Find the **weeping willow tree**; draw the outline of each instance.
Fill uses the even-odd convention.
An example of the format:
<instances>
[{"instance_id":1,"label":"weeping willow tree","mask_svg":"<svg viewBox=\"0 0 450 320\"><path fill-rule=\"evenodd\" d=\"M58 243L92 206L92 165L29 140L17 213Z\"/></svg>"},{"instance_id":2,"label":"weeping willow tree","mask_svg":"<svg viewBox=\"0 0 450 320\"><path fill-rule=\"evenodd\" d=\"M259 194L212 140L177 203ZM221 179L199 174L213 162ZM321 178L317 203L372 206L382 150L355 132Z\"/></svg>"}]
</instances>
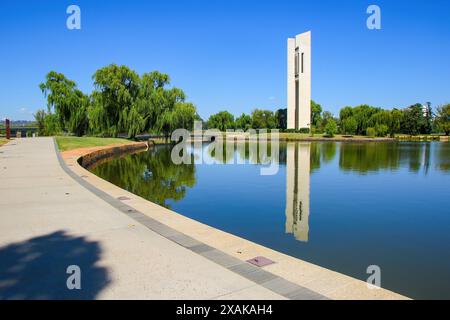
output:
<instances>
[{"instance_id":1,"label":"weeping willow tree","mask_svg":"<svg viewBox=\"0 0 450 320\"><path fill-rule=\"evenodd\" d=\"M47 74L45 82L40 84L40 88L42 92L47 99L48 115L54 115L58 120L60 128L70 133L80 136L84 134L88 127L88 119L87 112L90 102L89 97L78 90L75 82L66 78L63 74L52 71Z\"/></svg>"},{"instance_id":2,"label":"weeping willow tree","mask_svg":"<svg viewBox=\"0 0 450 320\"><path fill-rule=\"evenodd\" d=\"M88 109L90 105L90 97L84 94L80 91L76 89L75 94L78 100L76 108L72 109L70 117L66 122L66 127L68 131L78 136L84 135L87 131L89 126L88 115Z\"/></svg>"},{"instance_id":3,"label":"weeping willow tree","mask_svg":"<svg viewBox=\"0 0 450 320\"><path fill-rule=\"evenodd\" d=\"M90 123L90 127L93 133L100 135L106 135L116 137L119 133L128 131L131 117L136 117L136 110L132 110L138 97L140 85L140 79L138 75L128 67L112 64L96 71L93 76L95 89L92 95L93 104L89 111Z\"/></svg>"},{"instance_id":4,"label":"weeping willow tree","mask_svg":"<svg viewBox=\"0 0 450 320\"><path fill-rule=\"evenodd\" d=\"M127 133L128 137L133 138L144 132L150 132L164 134L167 138L173 130L179 128L192 128L193 122L198 116L194 105L185 101L185 93L180 88L167 88L170 84L170 79L168 75L156 71L140 76L125 66L118 66L113 64L98 70L93 76L96 89L92 96L92 105L89 111L91 129L94 134L116 136L120 133Z\"/></svg>"},{"instance_id":5,"label":"weeping willow tree","mask_svg":"<svg viewBox=\"0 0 450 320\"><path fill-rule=\"evenodd\" d=\"M186 96L180 88L169 88L170 80L168 75L156 71L145 73L140 77L137 73L126 66L111 64L96 71L93 76L94 84L94 91L91 96L83 94L77 87L75 82L66 78L63 74L52 71L47 74L45 83L40 84L40 88L47 99L48 105L48 112L43 111L36 116L41 120L42 132L53 131L44 129L45 123L50 123L54 127L79 136L84 135L88 130L95 135L116 137L120 134L127 134L131 139L144 132L164 134L167 138L172 131L178 128L192 129L194 119L200 119L193 104L185 102ZM50 118L44 121L46 117ZM55 127L55 118L57 123Z\"/></svg>"},{"instance_id":6,"label":"weeping willow tree","mask_svg":"<svg viewBox=\"0 0 450 320\"><path fill-rule=\"evenodd\" d=\"M170 133L177 129L192 129L194 121L199 119L194 105L190 103L185 102L185 96L183 91L177 88L173 88L164 92L164 108L158 115L155 122L154 127L157 132L162 134L167 138L170 134Z\"/></svg>"},{"instance_id":7,"label":"weeping willow tree","mask_svg":"<svg viewBox=\"0 0 450 320\"><path fill-rule=\"evenodd\" d=\"M191 103L184 102L186 97L183 91L178 88L166 88L170 83L170 79L168 75L155 71L143 75L140 84L140 88L138 96L135 102L128 113L127 119L128 137L134 137L141 132L150 132L162 134L167 138L173 130L180 128L192 129L194 120L199 118L197 114L196 107Z\"/></svg>"}]
</instances>

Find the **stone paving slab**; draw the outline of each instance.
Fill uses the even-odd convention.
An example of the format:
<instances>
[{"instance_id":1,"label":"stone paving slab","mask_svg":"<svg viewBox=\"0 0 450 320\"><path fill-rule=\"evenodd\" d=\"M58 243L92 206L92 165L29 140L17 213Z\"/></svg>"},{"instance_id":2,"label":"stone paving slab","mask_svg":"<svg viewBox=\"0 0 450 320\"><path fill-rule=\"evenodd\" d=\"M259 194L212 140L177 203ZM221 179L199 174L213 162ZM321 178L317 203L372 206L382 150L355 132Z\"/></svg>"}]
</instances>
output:
<instances>
[{"instance_id":1,"label":"stone paving slab","mask_svg":"<svg viewBox=\"0 0 450 320\"><path fill-rule=\"evenodd\" d=\"M1 182L8 180L9 187L0 189L0 299L212 299L233 294L243 298L280 299L284 297L247 279L164 237L132 218L142 216L136 212L128 212L126 205L120 210L98 196L101 192L94 193L76 181L63 170L57 156L52 138L30 138L17 140L0 148L2 152L0 162ZM68 290L66 284L68 275L66 271L69 265L78 265L81 269L82 290ZM71 195L64 195L67 189Z\"/></svg>"}]
</instances>

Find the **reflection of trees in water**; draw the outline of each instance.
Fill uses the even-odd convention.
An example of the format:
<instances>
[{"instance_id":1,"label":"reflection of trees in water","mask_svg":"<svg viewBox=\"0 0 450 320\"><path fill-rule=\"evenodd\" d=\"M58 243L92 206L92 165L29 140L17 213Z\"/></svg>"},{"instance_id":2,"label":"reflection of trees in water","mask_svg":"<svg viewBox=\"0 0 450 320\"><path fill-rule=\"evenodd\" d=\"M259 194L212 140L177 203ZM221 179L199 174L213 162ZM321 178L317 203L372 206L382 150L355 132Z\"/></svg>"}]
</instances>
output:
<instances>
[{"instance_id":1,"label":"reflection of trees in water","mask_svg":"<svg viewBox=\"0 0 450 320\"><path fill-rule=\"evenodd\" d=\"M448 143L442 142L440 148L437 149L436 156L440 161L438 162L437 167L439 170L450 172L450 143Z\"/></svg>"},{"instance_id":2,"label":"reflection of trees in water","mask_svg":"<svg viewBox=\"0 0 450 320\"><path fill-rule=\"evenodd\" d=\"M185 197L187 188L193 187L196 183L195 170L195 164L191 164L175 165L171 159L171 150L167 147L158 147L148 152L144 152L128 156L118 159L113 159L93 169L92 172L97 175L124 189L160 205L171 208L166 202L169 200L179 201Z\"/></svg>"},{"instance_id":3,"label":"reflection of trees in water","mask_svg":"<svg viewBox=\"0 0 450 320\"><path fill-rule=\"evenodd\" d=\"M401 167L407 167L412 172L419 172L422 168L426 175L428 172L433 159L436 164L436 168L443 171L449 171L449 145L445 143L433 143L436 150L432 160L432 143L341 143L340 148L339 165L342 170L364 173L372 172L382 170L396 170Z\"/></svg>"},{"instance_id":4,"label":"reflection of trees in water","mask_svg":"<svg viewBox=\"0 0 450 320\"><path fill-rule=\"evenodd\" d=\"M362 173L366 173L383 169L388 169L393 170L398 169L400 165L399 161L400 157L399 145L395 143L372 143L368 142L366 143L341 143L340 148L339 166L342 170L349 171L356 171Z\"/></svg>"},{"instance_id":5,"label":"reflection of trees in water","mask_svg":"<svg viewBox=\"0 0 450 320\"><path fill-rule=\"evenodd\" d=\"M421 167L423 166L426 174L428 172L430 161L430 144L426 143L427 144L416 144L412 144L404 145L400 152L400 161L409 167L409 170L413 172L419 172Z\"/></svg>"},{"instance_id":6,"label":"reflection of trees in water","mask_svg":"<svg viewBox=\"0 0 450 320\"><path fill-rule=\"evenodd\" d=\"M310 142L310 168L311 172L317 171L321 166L334 160L339 152L339 168L345 171L354 171L362 174L384 170L397 170L401 167L407 167L412 172L418 172L422 169L427 174L433 160L438 170L446 171L450 171L450 144L444 143L435 143L432 148L432 143L403 143L379 142L375 143L369 142L360 143ZM216 159L220 163L233 163L236 157L244 159L246 163L258 164L262 163L258 151L254 152L250 152L250 147L248 142L231 148L226 148L226 143L224 143L223 152L224 162L220 161L218 154L210 153L210 156ZM286 164L286 143L280 143L280 147L279 164ZM268 144L268 155L270 155L270 144ZM257 143L252 142L255 148ZM432 151L434 147L435 152Z\"/></svg>"},{"instance_id":7,"label":"reflection of trees in water","mask_svg":"<svg viewBox=\"0 0 450 320\"><path fill-rule=\"evenodd\" d=\"M311 150L311 156L310 167L311 173L320 168L322 162L327 163L331 162L335 158L337 151L337 144L334 142L325 142L317 143L313 142L310 146Z\"/></svg>"},{"instance_id":8,"label":"reflection of trees in water","mask_svg":"<svg viewBox=\"0 0 450 320\"><path fill-rule=\"evenodd\" d=\"M234 146L234 148L231 147L232 143L228 141L224 140L223 139L222 146L222 151L221 153L219 149L218 151L219 142L216 142L210 143L206 146L207 150L207 155L213 159L218 163L222 163L224 164L229 163L233 163L234 160L235 162L235 152L237 147L237 150L243 149L243 147L246 145L242 144L237 145L239 146Z\"/></svg>"},{"instance_id":9,"label":"reflection of trees in water","mask_svg":"<svg viewBox=\"0 0 450 320\"><path fill-rule=\"evenodd\" d=\"M233 142L229 140L224 140L222 153L219 152L214 148L215 144L209 144L206 146L207 150L207 155L212 158L218 163L238 163L236 159L240 159L246 162L244 163L257 164L266 164L271 161L272 149L271 143L263 144L255 142ZM280 143L279 154L279 163L285 163L286 159L286 148L284 143ZM277 159L273 160L277 162Z\"/></svg>"},{"instance_id":10,"label":"reflection of trees in water","mask_svg":"<svg viewBox=\"0 0 450 320\"><path fill-rule=\"evenodd\" d=\"M402 167L407 167L412 172L418 172L422 170L427 173L432 164L438 170L450 172L450 143L354 143L312 142L310 146L310 172L317 171L321 165L334 161L339 150L339 166L340 170L358 172L362 174L384 170L396 170ZM194 186L196 181L194 164L186 165L175 165L171 159L171 148L162 146L149 151L110 160L91 169L92 172L118 186L140 196L168 208L167 200L179 201L185 197L187 189ZM247 142L244 148L235 147L233 152L227 151L224 145L224 154L227 162L232 162L236 154L248 163L261 163L257 153L253 155L249 150L249 143ZM280 164L286 164L287 150L285 143L280 143L280 149L279 160Z\"/></svg>"}]
</instances>

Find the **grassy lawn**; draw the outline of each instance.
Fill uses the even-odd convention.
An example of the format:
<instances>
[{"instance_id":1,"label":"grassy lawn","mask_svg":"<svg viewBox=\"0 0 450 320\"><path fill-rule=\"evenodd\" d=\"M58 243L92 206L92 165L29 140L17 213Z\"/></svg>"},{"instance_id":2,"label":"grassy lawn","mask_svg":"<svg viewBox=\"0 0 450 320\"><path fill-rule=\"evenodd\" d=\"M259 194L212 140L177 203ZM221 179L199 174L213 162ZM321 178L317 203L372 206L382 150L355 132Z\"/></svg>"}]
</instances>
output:
<instances>
[{"instance_id":1,"label":"grassy lawn","mask_svg":"<svg viewBox=\"0 0 450 320\"><path fill-rule=\"evenodd\" d=\"M91 147L104 146L116 144L120 145L121 144L126 144L131 142L131 140L116 138L87 137L75 137L57 136L56 140L60 151L67 151L76 149L81 148Z\"/></svg>"},{"instance_id":2,"label":"grassy lawn","mask_svg":"<svg viewBox=\"0 0 450 320\"><path fill-rule=\"evenodd\" d=\"M11 140L7 140L6 138L0 138L0 145L1 147L4 143L5 144Z\"/></svg>"},{"instance_id":3,"label":"grassy lawn","mask_svg":"<svg viewBox=\"0 0 450 320\"><path fill-rule=\"evenodd\" d=\"M279 139L283 141L283 140L288 141L296 141L296 140L300 141L304 140L308 141L312 141L316 140L321 141L325 140L336 141L365 141L363 140L372 141L378 141L376 140L385 141L388 137L381 138L379 137L373 137L358 135L347 135L337 134L333 137L329 137L323 133L316 133L312 136L308 133L301 133L283 132L279 132ZM237 133L224 133L224 135L233 136L237 135ZM270 133L268 133L268 137L270 138Z\"/></svg>"},{"instance_id":4,"label":"grassy lawn","mask_svg":"<svg viewBox=\"0 0 450 320\"><path fill-rule=\"evenodd\" d=\"M395 136L397 140L414 141L430 141L434 140L438 141L442 139L443 140L447 140L449 139L445 139L445 136L436 134L428 134L412 135L400 134L396 134Z\"/></svg>"},{"instance_id":5,"label":"grassy lawn","mask_svg":"<svg viewBox=\"0 0 450 320\"><path fill-rule=\"evenodd\" d=\"M279 135L280 139L300 139L309 138L311 137L310 134L306 133L292 133L281 132ZM325 135L321 134L314 134L314 137L322 138Z\"/></svg>"},{"instance_id":6,"label":"grassy lawn","mask_svg":"<svg viewBox=\"0 0 450 320\"><path fill-rule=\"evenodd\" d=\"M352 140L377 139L374 137L363 136L357 135L352 135L352 136L336 134L333 138L328 137L324 134L314 134L313 138L312 136L311 138L310 134L302 133L280 133L279 135L280 139L308 139L321 138L325 138L331 140Z\"/></svg>"}]
</instances>

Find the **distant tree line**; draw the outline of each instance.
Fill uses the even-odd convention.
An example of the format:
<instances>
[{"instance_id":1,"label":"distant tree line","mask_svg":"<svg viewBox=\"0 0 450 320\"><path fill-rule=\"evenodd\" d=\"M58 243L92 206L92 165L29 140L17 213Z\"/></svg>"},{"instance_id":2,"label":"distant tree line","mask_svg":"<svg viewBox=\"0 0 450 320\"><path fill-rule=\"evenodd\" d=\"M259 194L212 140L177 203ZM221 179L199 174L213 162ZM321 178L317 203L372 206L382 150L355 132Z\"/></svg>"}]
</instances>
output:
<instances>
[{"instance_id":1,"label":"distant tree line","mask_svg":"<svg viewBox=\"0 0 450 320\"><path fill-rule=\"evenodd\" d=\"M324 133L331 136L338 133L346 135L363 135L383 137L398 134L419 135L417 134L444 133L449 136L450 130L450 104L439 107L436 113L433 112L429 103L425 106L416 104L403 109L386 110L381 108L364 105L353 107L348 106L341 109L337 118L329 111L323 111L321 105L311 100L311 133ZM231 129L240 129L244 130L251 129L278 129L285 132L309 132L309 128L302 128L298 130L287 129L287 109L279 109L275 112L270 110L254 109L250 115L243 113L236 118L226 110L210 116L206 123L208 128L214 128L224 131Z\"/></svg>"},{"instance_id":2,"label":"distant tree line","mask_svg":"<svg viewBox=\"0 0 450 320\"><path fill-rule=\"evenodd\" d=\"M39 85L47 100L47 110L38 110L34 116L41 135L52 135L64 133L80 136L89 135L116 137L121 133L133 138L142 133L160 134L168 137L172 131L179 128L192 129L195 120L201 120L194 105L186 100L185 94L180 88L170 87L170 79L168 75L156 71L145 73L141 76L126 66L111 64L96 71L93 76L94 88L92 94L86 94L79 90L76 83L63 75L54 71L48 73L44 82ZM415 104L403 109L387 110L367 105L342 108L337 117L327 111L323 111L321 104L311 101L311 128L301 128L298 132L324 133L329 136L339 133L349 135L383 136L398 134L407 134L411 135L437 133L450 134L450 104L441 106L433 113L430 102L425 105ZM255 109L249 114L242 113L238 118L225 110L211 115L204 125L208 128L213 128L225 131L229 129L277 129L287 132L297 131L287 128L287 109L269 110Z\"/></svg>"},{"instance_id":3,"label":"distant tree line","mask_svg":"<svg viewBox=\"0 0 450 320\"><path fill-rule=\"evenodd\" d=\"M218 129L222 131L241 129L245 131L249 129L285 129L287 125L287 109L280 109L275 112L270 110L254 109L250 115L243 113L238 117L236 118L232 114L227 111L221 111L216 114L211 115L206 122L206 127L211 128Z\"/></svg>"},{"instance_id":4,"label":"distant tree line","mask_svg":"<svg viewBox=\"0 0 450 320\"><path fill-rule=\"evenodd\" d=\"M442 133L449 134L450 114L450 104L438 107L436 113L433 112L430 102L424 105L418 103L403 109L395 108L391 110L387 110L366 105L362 105L355 107L346 107L340 110L339 117L337 120L340 132L344 134L376 136L383 137L388 135L393 136L397 134L417 135L421 134Z\"/></svg>"},{"instance_id":5,"label":"distant tree line","mask_svg":"<svg viewBox=\"0 0 450 320\"><path fill-rule=\"evenodd\" d=\"M168 75L156 71L145 73L141 76L126 66L112 64L96 71L93 76L94 88L92 94L88 95L79 90L75 82L66 78L63 74L52 71L48 73L44 83L40 84L40 88L47 99L47 110L36 111L35 118L41 135L53 135L63 132L79 136L87 134L102 136L116 137L120 134L125 134L132 139L142 133L154 133L169 136L172 131L177 128L191 129L195 120L199 119L196 108L192 103L186 102L186 96L182 90L175 87L169 88L170 80Z\"/></svg>"}]
</instances>

